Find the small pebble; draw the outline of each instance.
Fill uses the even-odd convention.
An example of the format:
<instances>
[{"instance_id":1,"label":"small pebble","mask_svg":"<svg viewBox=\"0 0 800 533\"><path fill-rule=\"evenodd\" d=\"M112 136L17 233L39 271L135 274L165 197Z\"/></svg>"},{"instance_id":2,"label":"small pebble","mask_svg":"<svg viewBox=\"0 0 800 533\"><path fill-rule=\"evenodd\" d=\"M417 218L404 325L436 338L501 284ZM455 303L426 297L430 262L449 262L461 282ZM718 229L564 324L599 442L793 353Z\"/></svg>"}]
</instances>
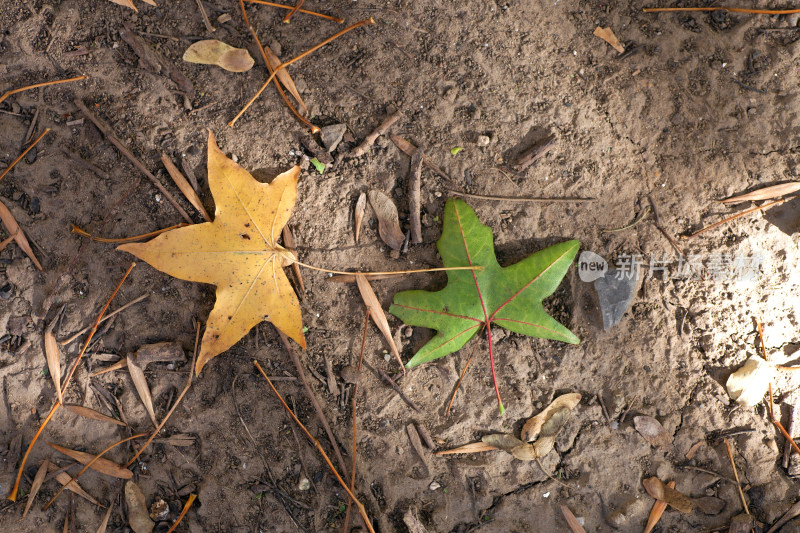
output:
<instances>
[{"instance_id":1,"label":"small pebble","mask_svg":"<svg viewBox=\"0 0 800 533\"><path fill-rule=\"evenodd\" d=\"M490 144L491 140L488 136L484 135L480 135L477 139L477 145L482 147L487 146Z\"/></svg>"},{"instance_id":2,"label":"small pebble","mask_svg":"<svg viewBox=\"0 0 800 533\"><path fill-rule=\"evenodd\" d=\"M155 201L159 203L162 201L162 196L160 193L156 193L154 196Z\"/></svg>"},{"instance_id":3,"label":"small pebble","mask_svg":"<svg viewBox=\"0 0 800 533\"><path fill-rule=\"evenodd\" d=\"M298 484L298 490L303 491L307 491L310 489L311 485L310 481L306 478L302 478Z\"/></svg>"},{"instance_id":4,"label":"small pebble","mask_svg":"<svg viewBox=\"0 0 800 533\"><path fill-rule=\"evenodd\" d=\"M434 481L428 486L429 490L434 491L440 488L441 486L438 482Z\"/></svg>"}]
</instances>

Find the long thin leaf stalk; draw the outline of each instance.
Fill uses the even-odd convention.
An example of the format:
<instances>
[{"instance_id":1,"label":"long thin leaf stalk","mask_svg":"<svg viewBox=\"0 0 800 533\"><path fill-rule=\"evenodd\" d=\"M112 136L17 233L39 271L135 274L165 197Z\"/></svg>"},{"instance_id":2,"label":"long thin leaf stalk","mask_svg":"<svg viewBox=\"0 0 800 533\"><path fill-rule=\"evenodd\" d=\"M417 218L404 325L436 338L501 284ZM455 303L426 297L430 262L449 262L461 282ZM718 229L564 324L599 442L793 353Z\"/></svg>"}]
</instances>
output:
<instances>
[{"instance_id":1,"label":"long thin leaf stalk","mask_svg":"<svg viewBox=\"0 0 800 533\"><path fill-rule=\"evenodd\" d=\"M308 10L300 8L298 8L297 12L319 17L339 23L344 23L344 19ZM260 4L288 10L293 10L297 6L292 6L261 0L244 0L245 2Z\"/></svg>"},{"instance_id":2,"label":"long thin leaf stalk","mask_svg":"<svg viewBox=\"0 0 800 533\"><path fill-rule=\"evenodd\" d=\"M405 270L381 272L349 272L345 271L331 270L307 264L295 259L294 263L310 269L332 274L343 275L351 275L360 274L372 276L380 275L382 276L403 275L408 274L434 272L453 271L462 270L479 271L483 270L483 266L449 267L433 268L427 269Z\"/></svg>"},{"instance_id":3,"label":"long thin leaf stalk","mask_svg":"<svg viewBox=\"0 0 800 533\"><path fill-rule=\"evenodd\" d=\"M234 127L235 123L261 94L266 88L275 76L278 71L286 67L310 54L348 32L361 26L368 24L375 24L375 20L372 17L358 22L344 29L304 52L294 58L282 63L275 68L273 72L267 80L252 98L228 124L230 127Z\"/></svg>"},{"instance_id":4,"label":"long thin leaf stalk","mask_svg":"<svg viewBox=\"0 0 800 533\"><path fill-rule=\"evenodd\" d=\"M765 9L752 9L717 6L713 7L684 7L662 8L644 8L643 11L647 13L670 12L699 12L722 11L727 11L737 13L757 14L782 15L800 13L800 9L773 10Z\"/></svg>"},{"instance_id":5,"label":"long thin leaf stalk","mask_svg":"<svg viewBox=\"0 0 800 533\"><path fill-rule=\"evenodd\" d=\"M186 503L177 519L166 533L172 533L177 527L183 519L189 510L196 499L198 494L191 493L188 498Z\"/></svg>"},{"instance_id":6,"label":"long thin leaf stalk","mask_svg":"<svg viewBox=\"0 0 800 533\"><path fill-rule=\"evenodd\" d=\"M79 354L67 375L61 390L63 396L65 394L70 381L78 365L89 345L94 335L103 316L136 263L134 261L128 268L120 281L115 288L112 294L99 314ZM25 465L33 447L46 426L50 421L55 413L62 404L56 401L45 419L37 431L26 450L19 467L13 488L8 497L10 501L15 502L18 495L20 482Z\"/></svg>"},{"instance_id":7,"label":"long thin leaf stalk","mask_svg":"<svg viewBox=\"0 0 800 533\"><path fill-rule=\"evenodd\" d=\"M296 4L292 10L285 16L282 22L286 24L290 22L291 18L302 6L305 0L296 0Z\"/></svg>"},{"instance_id":8,"label":"long thin leaf stalk","mask_svg":"<svg viewBox=\"0 0 800 533\"><path fill-rule=\"evenodd\" d=\"M370 520L363 505L357 498L342 478L317 439L313 437L307 429L297 417L274 386L269 378L260 365L257 360L253 360L254 365L265 379L270 387L285 409L312 442L321 455L339 483L357 507L366 527L371 533L375 533Z\"/></svg>"},{"instance_id":9,"label":"long thin leaf stalk","mask_svg":"<svg viewBox=\"0 0 800 533\"><path fill-rule=\"evenodd\" d=\"M187 226L190 225L187 223L182 223L144 234L129 237L117 238L107 238L97 237L89 233L73 224L71 231L81 236L86 237L96 242L107 243L126 243L135 242L154 237L171 230Z\"/></svg>"},{"instance_id":10,"label":"long thin leaf stalk","mask_svg":"<svg viewBox=\"0 0 800 533\"><path fill-rule=\"evenodd\" d=\"M26 86L8 91L1 96L0 97L0 103L4 101L8 97L14 94L28 90L46 86L70 82L82 80L89 77L85 75L81 75L76 77L65 79L43 82L31 85Z\"/></svg>"},{"instance_id":11,"label":"long thin leaf stalk","mask_svg":"<svg viewBox=\"0 0 800 533\"><path fill-rule=\"evenodd\" d=\"M50 128L46 128L14 161L0 174L0 180L2 180L29 151L36 146L47 133L51 131Z\"/></svg>"}]
</instances>

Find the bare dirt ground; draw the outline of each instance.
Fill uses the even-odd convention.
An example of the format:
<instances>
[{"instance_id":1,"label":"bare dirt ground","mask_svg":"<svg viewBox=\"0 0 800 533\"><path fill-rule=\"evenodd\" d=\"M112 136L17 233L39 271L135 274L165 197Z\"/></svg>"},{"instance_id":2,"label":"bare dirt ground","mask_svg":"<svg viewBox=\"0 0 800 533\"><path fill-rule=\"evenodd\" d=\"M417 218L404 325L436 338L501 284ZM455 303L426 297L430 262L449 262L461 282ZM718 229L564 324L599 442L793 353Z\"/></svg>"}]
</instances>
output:
<instances>
[{"instance_id":1,"label":"bare dirt ground","mask_svg":"<svg viewBox=\"0 0 800 533\"><path fill-rule=\"evenodd\" d=\"M489 195L594 197L597 203L537 204L468 200L494 234L500 264L511 264L548 245L572 238L610 260L636 254L677 263L677 255L649 217L631 229L607 233L632 221L651 193L666 231L677 236L718 220L731 210L714 201L757 186L796 179L798 159L798 30L759 31L789 26L788 18L723 13L644 14L645 2L494 0L465 2L312 0L306 8L341 15L348 23L372 16L378 24L354 31L289 68L317 124L347 124L343 154L395 109L404 115L392 130L416 143L466 191ZM766 349L772 360L791 363L799 343L797 206L787 205L780 214L747 216L681 245L688 255L764 256L754 278L661 279L661 274L641 280L633 306L619 325L604 332L594 289L572 270L545 307L583 341L574 346L496 331L498 372L507 412L499 416L491 384L485 337L476 339L454 355L408 372L398 383L422 411L414 411L369 371L362 374L358 415L357 492L379 531L406 531L402 516L411 508L429 531L568 531L559 504L583 519L587 531L642 531L653 502L641 481L655 475L691 496L719 496L726 504L719 514L665 512L657 531L723 531L743 509L723 443L702 444L688 465L684 454L715 429L750 428L730 439L749 510L761 524L771 524L796 501L798 485L780 465L785 440L769 421L765 403L751 409L738 406L726 395L725 380L757 348L754 318L764 322ZM233 129L226 125L266 79L262 63L243 75L180 61L185 47L199 38L218 38L260 56L234 2L203 0L217 32L209 33L193 0L139 5L139 13L102 0L4 0L0 6L0 90L86 73L89 80L23 92L0 104L0 169L20 154L32 117L38 111L37 131L53 130L0 184L0 195L32 242L45 271L39 272L14 243L0 252L0 368L7 407L0 409L0 493L8 493L20 458L12 442L21 433L23 451L56 398L43 353L42 332L62 305L67 306L55 335L63 339L92 321L133 258L108 243L89 242L70 232L72 223L108 238L142 234L181 222L180 216L147 179L125 196L141 174L96 129L73 102L81 98L200 221L165 173L159 155L185 160L198 177L206 207L213 213L204 165L208 128L245 169L275 174L300 162L305 132L270 86ZM286 508L307 531L341 531L347 496L252 368L256 357L274 377L298 375L271 325L263 324L206 367L166 426L162 436L189 434L195 442L186 448L156 441L132 468L149 504L161 497L170 504L172 522L192 490L200 496L178 531L297 531ZM381 189L397 201L403 222L409 217L405 192L408 158L383 136L366 156L341 160L322 175L305 169L291 222L302 261L323 267L380 270L441 266L435 247L449 184L426 169L422 174L423 243L398 256L382 243L370 213L359 246L353 240L352 207L361 191ZM150 342L179 341L189 355L194 343L193 320L204 321L214 302L213 287L176 280L140 262L117 296L113 309L145 293L149 298L125 311L99 336L89 353L125 355ZM301 355L311 383L349 460L352 422L348 405L319 380L329 360L336 375L357 358L365 309L355 286L328 282L322 273L306 271L302 305L309 349ZM541 466L500 453L418 458L405 431L410 422L424 426L442 449L475 441L488 432L515 431L559 393L582 392L583 400ZM25 466L24 491L44 457L68 465L45 441L96 453L129 431L61 412L39 440ZM248 4L248 14L263 40L289 59L342 28L336 23L298 14L288 26L277 9ZM116 396L134 432L153 430L126 371L88 378L103 362L93 354L80 366L66 400L107 412L90 382ZM58 487L48 481L28 517L20 522L23 504L0 504L2 531L61 531L70 500L65 494L45 512L40 509ZM125 22L194 82L196 95L186 99L167 75L148 69L118 34ZM152 365L147 372L158 418L164 416L189 375L189 363ZM551 130L557 141L551 152L518 176L498 171L540 130ZM128 522L118 498L122 483L89 471L80 482L98 501L115 503L109 530L124 531ZM373 282L385 309L398 290L443 287L445 275L424 274ZM631 419L639 414L657 417L674 439L674 447L656 450L636 432ZM298 382L277 383L326 450L331 448ZM365 359L392 376L399 370L378 330L370 328ZM389 318L406 360L432 335ZM95 531L104 511L76 496L74 531ZM774 384L777 411L788 427L789 395L799 378L784 372ZM596 26L610 26L629 51L621 55L592 34ZM443 412L464 363L475 355L449 416ZM65 148L102 169L98 175L65 155ZM123 464L133 453L123 445L108 455ZM288 507L277 500L264 463L268 464ZM72 362L81 345L79 340L65 347L65 362Z\"/></svg>"}]
</instances>

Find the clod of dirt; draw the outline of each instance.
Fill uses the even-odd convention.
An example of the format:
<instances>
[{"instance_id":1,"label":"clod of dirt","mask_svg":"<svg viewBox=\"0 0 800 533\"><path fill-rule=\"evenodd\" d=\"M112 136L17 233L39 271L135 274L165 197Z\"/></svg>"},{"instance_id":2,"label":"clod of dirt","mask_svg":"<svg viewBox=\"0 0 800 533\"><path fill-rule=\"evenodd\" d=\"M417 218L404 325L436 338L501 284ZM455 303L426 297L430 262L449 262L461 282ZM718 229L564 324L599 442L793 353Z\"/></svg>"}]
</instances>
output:
<instances>
[{"instance_id":1,"label":"clod of dirt","mask_svg":"<svg viewBox=\"0 0 800 533\"><path fill-rule=\"evenodd\" d=\"M345 383L350 384L358 384L360 374L359 374L357 366L353 365L347 365L341 369L340 374Z\"/></svg>"},{"instance_id":2,"label":"clod of dirt","mask_svg":"<svg viewBox=\"0 0 800 533\"><path fill-rule=\"evenodd\" d=\"M152 520L158 522L166 520L169 516L170 510L168 505L163 499L159 498L150 506L150 513L149 515Z\"/></svg>"},{"instance_id":3,"label":"clod of dirt","mask_svg":"<svg viewBox=\"0 0 800 533\"><path fill-rule=\"evenodd\" d=\"M636 264L629 273L610 268L604 276L594 281L594 286L598 296L604 329L607 330L618 324L631 305L635 296L639 278L639 268Z\"/></svg>"},{"instance_id":4,"label":"clod of dirt","mask_svg":"<svg viewBox=\"0 0 800 533\"><path fill-rule=\"evenodd\" d=\"M143 493L136 483L128 481L125 486L125 499L128 511L128 524L135 533L152 533L155 524L151 519L146 504L145 497Z\"/></svg>"}]
</instances>

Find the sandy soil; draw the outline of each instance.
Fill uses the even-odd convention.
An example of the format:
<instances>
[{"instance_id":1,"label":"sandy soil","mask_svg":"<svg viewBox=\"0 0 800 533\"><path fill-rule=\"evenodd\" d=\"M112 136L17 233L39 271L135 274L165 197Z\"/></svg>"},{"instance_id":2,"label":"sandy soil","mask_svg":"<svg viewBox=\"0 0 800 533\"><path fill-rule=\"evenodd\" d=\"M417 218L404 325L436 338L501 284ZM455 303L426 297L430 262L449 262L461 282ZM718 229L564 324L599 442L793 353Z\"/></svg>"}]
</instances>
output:
<instances>
[{"instance_id":1,"label":"sandy soil","mask_svg":"<svg viewBox=\"0 0 800 533\"><path fill-rule=\"evenodd\" d=\"M797 31L758 31L789 26L788 18L729 14L644 14L645 2L609 4L592 0L472 2L312 0L306 7L340 15L350 22L373 16L379 24L347 35L290 68L317 124L347 124L342 155L395 109L404 112L393 131L418 144L467 191L489 195L593 197L597 203L535 204L470 200L482 221L493 228L500 264L508 265L543 247L572 237L610 261L635 254L677 263L677 255L649 217L629 230L607 233L632 221L652 194L664 227L672 236L693 231L731 211L714 200L761 185L796 179L798 120ZM689 465L684 455L710 432L742 426L752 430L731 438L743 490L755 519L769 525L793 504L799 487L780 465L784 440L769 421L765 403L749 410L731 402L723 386L729 374L758 349L754 318L764 322L766 350L774 361L791 362L798 347L797 205L780 211L746 217L680 245L687 254L764 258L754 278L661 279L660 273L641 281L634 303L619 326L604 332L594 290L572 270L545 307L583 340L574 346L495 331L498 372L507 412L499 417L491 384L485 338L477 338L456 354L406 373L399 386L422 410L417 413L368 371L359 390L357 492L381 532L407 530L402 517L411 508L430 531L567 531L560 503L584 520L587 531L641 531L652 504L641 479L656 475L691 496L719 496L726 504L719 515L666 511L657 531L723 530L742 509L725 446L719 441L700 446ZM242 75L180 61L184 49L197 38L211 38L193 1L141 3L139 14L103 0L5 0L0 9L0 90L85 73L89 80L24 92L0 103L0 168L19 155L33 114L38 111L37 131L53 130L0 184L0 195L32 242L45 270L40 273L15 244L0 252L0 368L8 411L0 408L0 493L9 491L18 458L11 443L21 433L24 450L52 404L55 392L43 356L42 331L63 304L66 308L56 336L63 339L92 321L132 259L109 244L85 241L70 232L71 223L109 238L146 233L181 222L181 218L147 179L128 191L141 175L97 130L73 103L78 97L103 119L199 222L200 218L170 181L159 160L162 152L194 169L208 210L213 208L204 166L207 128L246 169L272 174L301 162L303 129L270 87L232 130L226 124L266 79L262 64ZM191 490L200 496L178 531L297 531L270 485L265 461L301 526L310 531L341 530L346 496L254 371L251 359L258 358L272 376L298 375L272 327L264 323L206 368L162 433L194 436L189 448L156 442L133 468L149 504L163 497L174 520ZM353 240L352 208L360 192L379 188L396 200L405 224L408 159L383 136L365 157L342 159L323 174L304 170L292 223L302 261L330 268L398 269L441 265L435 249L448 182L423 171L423 243L398 257L380 241L370 213L359 246ZM78 371L66 399L109 413L90 383L116 397L135 432L153 429L126 371L89 378L104 354L125 355L150 342L177 341L191 353L195 320L204 321L213 304L213 287L176 280L140 263L115 299L115 308L145 293L149 299L121 313L103 333ZM327 282L325 275L306 270L302 304L309 348L302 356L310 381L345 451L352 437L350 407L321 381L328 359L336 375L357 356L364 309L355 286ZM419 459L408 440L406 425L422 424L442 449L474 441L489 432L514 431L559 393L582 392L583 400L541 467L497 453ZM128 432L59 412L26 462L24 491L44 456L68 465L44 440L96 453ZM287 60L342 28L335 23L299 14L288 26L272 8L249 5L248 12L261 37ZM170 78L145 66L118 33L125 21L194 83L196 95L184 98ZM62 494L56 504L19 522L23 505L0 504L0 530L61 532L70 499ZM189 363L152 365L147 372L158 416L164 416L188 377ZM216 27L213 37L258 53L234 2L203 1ZM119 482L90 471L80 482L100 502L114 502L110 530L128 527ZM517 176L498 171L542 129L553 132L557 143L549 154ZM373 283L385 308L399 289L443 287L445 275L424 274ZM300 385L290 380L277 384L327 450L331 448ZM636 432L631 419L639 414L657 417L674 439L674 448L654 449ZM378 330L370 328L365 358L392 376L398 371ZM406 360L432 335L389 318ZM96 531L103 510L75 497L75 531ZM788 426L789 403L798 378L785 372L774 384L777 411ZM622 56L591 33L597 25L610 26L629 51ZM443 412L464 363L475 355L449 417ZM66 148L103 170L98 175L64 155ZM108 456L124 464L132 451L122 446ZM48 481L39 496L42 505L58 488ZM65 361L72 361L81 344L77 341L65 347ZM232 22L215 22L225 12Z\"/></svg>"}]
</instances>

